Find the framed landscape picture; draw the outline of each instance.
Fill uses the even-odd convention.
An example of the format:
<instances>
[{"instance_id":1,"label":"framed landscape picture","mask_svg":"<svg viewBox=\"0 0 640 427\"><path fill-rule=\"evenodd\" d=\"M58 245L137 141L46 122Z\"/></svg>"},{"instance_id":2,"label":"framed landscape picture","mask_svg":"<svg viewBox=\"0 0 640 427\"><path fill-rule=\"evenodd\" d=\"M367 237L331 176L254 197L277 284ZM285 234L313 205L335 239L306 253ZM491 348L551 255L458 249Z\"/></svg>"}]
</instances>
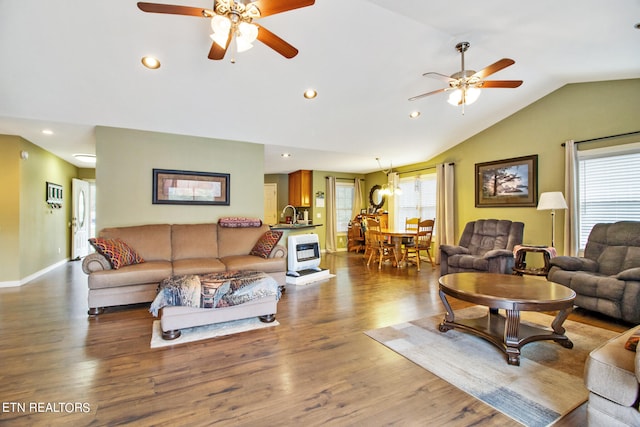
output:
<instances>
[{"instance_id":1,"label":"framed landscape picture","mask_svg":"<svg viewBox=\"0 0 640 427\"><path fill-rule=\"evenodd\" d=\"M230 193L229 181L230 175L222 173L196 172L175 170L153 169L153 204L179 204L202 205L230 205L229 197Z\"/></svg>"},{"instance_id":2,"label":"framed landscape picture","mask_svg":"<svg viewBox=\"0 0 640 427\"><path fill-rule=\"evenodd\" d=\"M475 168L475 207L535 207L537 203L537 155L520 157L484 163L476 163Z\"/></svg>"}]
</instances>

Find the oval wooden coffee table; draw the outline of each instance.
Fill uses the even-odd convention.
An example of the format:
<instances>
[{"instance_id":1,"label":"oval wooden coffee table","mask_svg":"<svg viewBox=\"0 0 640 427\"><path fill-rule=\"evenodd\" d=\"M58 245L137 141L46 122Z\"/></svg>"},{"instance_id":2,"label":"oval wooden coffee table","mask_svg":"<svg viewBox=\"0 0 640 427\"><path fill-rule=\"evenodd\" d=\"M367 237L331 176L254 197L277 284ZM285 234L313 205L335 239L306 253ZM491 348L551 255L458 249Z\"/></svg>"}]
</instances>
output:
<instances>
[{"instance_id":1,"label":"oval wooden coffee table","mask_svg":"<svg viewBox=\"0 0 640 427\"><path fill-rule=\"evenodd\" d=\"M565 334L565 330L562 325L573 308L573 302L576 295L572 289L556 283L545 281L531 277L489 273L464 272L449 274L439 278L439 293L446 310L444 319L439 326L441 333L455 328L478 335L500 348L507 355L507 362L512 365L520 365L520 349L528 343L540 340L552 340L567 348L572 348L573 344ZM489 307L487 315L476 319L456 319L446 296ZM552 330L543 329L520 323L520 311L555 311L557 310L557 314L551 325ZM499 314L498 309L505 309L506 316Z\"/></svg>"}]
</instances>

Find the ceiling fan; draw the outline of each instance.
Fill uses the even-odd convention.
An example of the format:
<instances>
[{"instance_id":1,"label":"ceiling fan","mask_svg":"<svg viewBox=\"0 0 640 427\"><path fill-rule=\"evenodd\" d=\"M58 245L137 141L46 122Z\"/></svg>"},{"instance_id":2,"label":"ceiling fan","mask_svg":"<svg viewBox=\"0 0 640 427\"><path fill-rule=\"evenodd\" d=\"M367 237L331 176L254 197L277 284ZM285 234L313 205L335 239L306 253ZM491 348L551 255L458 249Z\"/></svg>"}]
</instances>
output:
<instances>
[{"instance_id":1,"label":"ceiling fan","mask_svg":"<svg viewBox=\"0 0 640 427\"><path fill-rule=\"evenodd\" d=\"M456 49L461 53L461 71L448 76L434 72L427 72L422 75L443 80L449 84L449 87L444 88L412 97L408 99L411 101L432 95L448 91L454 91L450 94L448 102L454 105L468 105L476 101L480 93L480 88L517 88L524 82L521 80L482 80L485 78L515 63L513 59L503 58L496 62L477 72L473 70L465 70L464 54L470 46L469 42L461 42L456 45Z\"/></svg>"},{"instance_id":2,"label":"ceiling fan","mask_svg":"<svg viewBox=\"0 0 640 427\"><path fill-rule=\"evenodd\" d=\"M294 58L299 53L296 48L265 28L253 22L256 19L296 9L313 5L316 0L256 0L252 2L246 2L242 0L213 0L213 9L205 9L194 7L141 2L137 3L138 8L145 12L193 16L211 19L212 32L211 37L213 41L208 58L214 60L219 60L223 59L230 45L234 43L237 51L241 52L251 48L253 41L258 40L287 58Z\"/></svg>"}]
</instances>

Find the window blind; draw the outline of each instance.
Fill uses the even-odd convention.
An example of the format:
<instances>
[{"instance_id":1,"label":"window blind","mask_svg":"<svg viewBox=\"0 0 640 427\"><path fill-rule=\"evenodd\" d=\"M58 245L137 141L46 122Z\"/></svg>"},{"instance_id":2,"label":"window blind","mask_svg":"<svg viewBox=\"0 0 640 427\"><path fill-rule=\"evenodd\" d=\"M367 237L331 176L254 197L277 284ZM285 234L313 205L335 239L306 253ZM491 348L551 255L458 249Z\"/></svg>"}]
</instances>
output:
<instances>
[{"instance_id":1,"label":"window blind","mask_svg":"<svg viewBox=\"0 0 640 427\"><path fill-rule=\"evenodd\" d=\"M340 182L336 184L336 231L339 233L346 233L348 230L348 225L351 220L354 192L354 183L348 183Z\"/></svg>"},{"instance_id":2,"label":"window blind","mask_svg":"<svg viewBox=\"0 0 640 427\"><path fill-rule=\"evenodd\" d=\"M399 185L402 191L401 195L393 196L397 197L398 209L395 222L395 227L399 229L404 229L406 218L411 218L418 217L422 219L430 219L435 218L436 206L436 173L424 175L402 178L400 178Z\"/></svg>"},{"instance_id":3,"label":"window blind","mask_svg":"<svg viewBox=\"0 0 640 427\"><path fill-rule=\"evenodd\" d=\"M596 223L608 223L625 220L640 221L640 148L633 144L633 148L622 151L618 148L609 149L587 150L578 153L579 158L578 173L578 201L579 215L580 249L584 249L590 232Z\"/></svg>"}]
</instances>

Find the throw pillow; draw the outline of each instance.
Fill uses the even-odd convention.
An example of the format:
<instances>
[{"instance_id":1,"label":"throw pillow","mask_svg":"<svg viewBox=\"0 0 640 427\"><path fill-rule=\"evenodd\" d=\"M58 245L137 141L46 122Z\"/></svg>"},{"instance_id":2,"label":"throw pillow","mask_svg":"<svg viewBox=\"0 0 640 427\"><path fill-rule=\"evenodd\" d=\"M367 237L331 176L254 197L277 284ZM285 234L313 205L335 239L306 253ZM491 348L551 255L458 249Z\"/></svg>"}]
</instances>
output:
<instances>
[{"instance_id":1,"label":"throw pillow","mask_svg":"<svg viewBox=\"0 0 640 427\"><path fill-rule=\"evenodd\" d=\"M258 256L266 259L269 257L273 249L282 236L283 232L275 230L269 230L265 232L254 246L250 252L250 255Z\"/></svg>"},{"instance_id":2,"label":"throw pillow","mask_svg":"<svg viewBox=\"0 0 640 427\"><path fill-rule=\"evenodd\" d=\"M112 264L113 269L118 269L124 266L141 263L145 260L133 249L123 241L119 239L90 238L89 243Z\"/></svg>"},{"instance_id":3,"label":"throw pillow","mask_svg":"<svg viewBox=\"0 0 640 427\"><path fill-rule=\"evenodd\" d=\"M640 339L640 329L638 329L630 336L625 344L625 349L636 352L635 351L637 350L638 342Z\"/></svg>"}]
</instances>

